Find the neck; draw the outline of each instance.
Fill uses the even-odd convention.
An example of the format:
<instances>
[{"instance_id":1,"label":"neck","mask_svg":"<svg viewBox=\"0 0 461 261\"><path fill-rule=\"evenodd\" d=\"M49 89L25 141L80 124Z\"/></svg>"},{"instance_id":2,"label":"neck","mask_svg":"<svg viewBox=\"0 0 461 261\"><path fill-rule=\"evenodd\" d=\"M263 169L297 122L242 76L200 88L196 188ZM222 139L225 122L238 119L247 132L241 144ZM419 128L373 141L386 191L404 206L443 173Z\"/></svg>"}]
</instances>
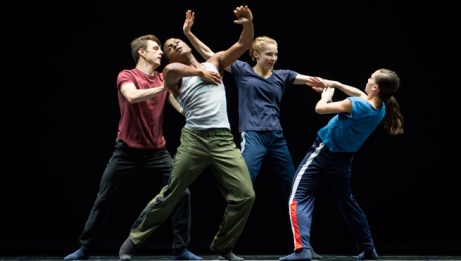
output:
<instances>
[{"instance_id":1,"label":"neck","mask_svg":"<svg viewBox=\"0 0 461 261\"><path fill-rule=\"evenodd\" d=\"M190 66L192 66L196 68L200 68L201 64L196 60L194 56L191 56L189 59L188 63L186 63Z\"/></svg>"},{"instance_id":2,"label":"neck","mask_svg":"<svg viewBox=\"0 0 461 261\"><path fill-rule=\"evenodd\" d=\"M261 76L265 78L269 77L272 73L272 69L265 69L261 67L257 66L254 66L253 69L255 72L256 73Z\"/></svg>"},{"instance_id":3,"label":"neck","mask_svg":"<svg viewBox=\"0 0 461 261\"><path fill-rule=\"evenodd\" d=\"M155 71L158 67L158 66L150 64L149 64L142 62L138 62L137 66L136 64L136 69L137 69L144 73L148 75L153 75Z\"/></svg>"}]
</instances>

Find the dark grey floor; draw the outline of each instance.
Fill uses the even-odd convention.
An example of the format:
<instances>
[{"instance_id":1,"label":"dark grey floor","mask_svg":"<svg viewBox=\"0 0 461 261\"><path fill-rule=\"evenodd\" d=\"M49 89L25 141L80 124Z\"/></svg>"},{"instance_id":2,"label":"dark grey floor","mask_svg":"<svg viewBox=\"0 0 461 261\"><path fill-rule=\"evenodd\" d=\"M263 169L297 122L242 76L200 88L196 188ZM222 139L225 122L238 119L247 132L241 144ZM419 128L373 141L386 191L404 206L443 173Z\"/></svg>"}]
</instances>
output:
<instances>
[{"instance_id":1,"label":"dark grey floor","mask_svg":"<svg viewBox=\"0 0 461 261\"><path fill-rule=\"evenodd\" d=\"M390 260L417 260L421 261L442 260L461 260L461 256L380 256L379 260L383 261ZM13 257L0 257L0 261L21 260L35 260L40 261L63 260L63 256L17 256ZM277 260L281 256L271 255L240 255L247 261L273 260ZM356 260L356 256L354 256L323 255L322 261L351 261ZM141 260L147 261L162 260L171 260L171 256L165 255L161 255L157 256L137 256L133 257L132 261ZM112 261L119 261L118 256L92 256L90 260L97 261L95 260ZM206 260L214 260L219 261L218 256L214 255L209 255L207 256L201 256Z\"/></svg>"}]
</instances>

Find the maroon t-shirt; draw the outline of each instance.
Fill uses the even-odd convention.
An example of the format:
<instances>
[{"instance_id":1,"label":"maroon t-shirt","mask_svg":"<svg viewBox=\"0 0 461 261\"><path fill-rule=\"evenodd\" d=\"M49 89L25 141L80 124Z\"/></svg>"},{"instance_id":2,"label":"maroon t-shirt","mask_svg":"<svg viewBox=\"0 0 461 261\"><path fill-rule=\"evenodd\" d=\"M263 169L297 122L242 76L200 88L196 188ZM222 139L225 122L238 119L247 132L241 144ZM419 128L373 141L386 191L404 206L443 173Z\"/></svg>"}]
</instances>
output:
<instances>
[{"instance_id":1,"label":"maroon t-shirt","mask_svg":"<svg viewBox=\"0 0 461 261\"><path fill-rule=\"evenodd\" d=\"M119 121L117 138L125 142L130 147L141 149L158 149L165 148L166 144L163 134L162 126L163 126L164 105L170 91L164 91L154 98L138 103L130 104L122 94L119 87L128 82L133 82L138 89L156 88L163 85L163 75L157 71L152 77L135 68L130 70L124 70L119 73L117 79L118 96L120 111L120 121Z\"/></svg>"}]
</instances>

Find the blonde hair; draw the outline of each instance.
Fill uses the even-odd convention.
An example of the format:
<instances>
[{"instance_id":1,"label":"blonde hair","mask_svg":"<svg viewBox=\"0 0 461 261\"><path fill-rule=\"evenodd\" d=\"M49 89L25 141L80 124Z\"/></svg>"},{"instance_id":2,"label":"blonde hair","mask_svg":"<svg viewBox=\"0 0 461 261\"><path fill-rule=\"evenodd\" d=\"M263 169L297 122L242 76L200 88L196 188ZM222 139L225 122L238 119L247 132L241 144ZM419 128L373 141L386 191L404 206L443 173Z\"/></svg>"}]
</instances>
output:
<instances>
[{"instance_id":1,"label":"blonde hair","mask_svg":"<svg viewBox=\"0 0 461 261\"><path fill-rule=\"evenodd\" d=\"M272 38L265 36L259 36L261 37L256 37L253 42L251 48L250 46L249 54L252 60L255 61L254 52L255 51L260 52L265 47L269 44L274 44L277 48L278 46L277 41Z\"/></svg>"}]
</instances>

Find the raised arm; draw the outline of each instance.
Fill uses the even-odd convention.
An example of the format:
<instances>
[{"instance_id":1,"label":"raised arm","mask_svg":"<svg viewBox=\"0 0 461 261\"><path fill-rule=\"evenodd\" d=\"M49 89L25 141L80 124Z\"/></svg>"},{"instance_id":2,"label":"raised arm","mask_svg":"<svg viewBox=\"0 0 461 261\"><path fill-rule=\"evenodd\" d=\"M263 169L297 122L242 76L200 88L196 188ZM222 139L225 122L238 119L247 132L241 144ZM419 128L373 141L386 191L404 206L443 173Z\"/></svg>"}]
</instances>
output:
<instances>
[{"instance_id":1,"label":"raised arm","mask_svg":"<svg viewBox=\"0 0 461 261\"><path fill-rule=\"evenodd\" d=\"M234 23L242 25L243 28L240 36L237 42L233 44L230 48L224 51L217 53L208 60L208 62L214 63L219 66L220 71L225 68L229 66L239 58L243 54L250 49L254 36L253 20L253 16L251 10L246 6L239 6L234 10L234 14L237 16L237 20L234 20Z\"/></svg>"},{"instance_id":2,"label":"raised arm","mask_svg":"<svg viewBox=\"0 0 461 261\"><path fill-rule=\"evenodd\" d=\"M185 21L183 27L183 31L185 35L190 42L198 53L206 60L207 60L215 54L211 49L200 40L191 32L191 28L193 25L195 18L195 13L190 10L186 10L186 16Z\"/></svg>"}]
</instances>

